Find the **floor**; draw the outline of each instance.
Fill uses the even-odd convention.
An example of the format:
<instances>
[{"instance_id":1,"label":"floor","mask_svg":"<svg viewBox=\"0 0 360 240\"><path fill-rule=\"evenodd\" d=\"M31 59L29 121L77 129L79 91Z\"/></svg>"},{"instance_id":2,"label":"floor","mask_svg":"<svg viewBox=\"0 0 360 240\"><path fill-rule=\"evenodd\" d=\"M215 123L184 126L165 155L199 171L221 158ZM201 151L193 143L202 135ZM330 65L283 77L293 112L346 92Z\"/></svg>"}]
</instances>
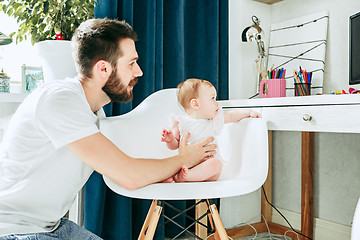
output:
<instances>
[{"instance_id":1,"label":"floor","mask_svg":"<svg viewBox=\"0 0 360 240\"><path fill-rule=\"evenodd\" d=\"M288 237L281 236L273 234L272 235L271 233L272 237L267 233L261 233L256 236L258 237L253 240L269 240L267 239L277 240L281 239L282 240L292 240ZM177 240L196 240L195 237L191 236L187 236L182 238L177 238ZM252 240L254 236L250 236L246 237L234 239L232 240ZM165 238L165 240L171 240L171 238Z\"/></svg>"},{"instance_id":2,"label":"floor","mask_svg":"<svg viewBox=\"0 0 360 240\"><path fill-rule=\"evenodd\" d=\"M196 240L195 237L191 236L187 236L182 238L177 238L177 240ZM238 238L236 239L232 239L235 240L249 240L249 238ZM165 238L165 240L171 240L171 238Z\"/></svg>"}]
</instances>

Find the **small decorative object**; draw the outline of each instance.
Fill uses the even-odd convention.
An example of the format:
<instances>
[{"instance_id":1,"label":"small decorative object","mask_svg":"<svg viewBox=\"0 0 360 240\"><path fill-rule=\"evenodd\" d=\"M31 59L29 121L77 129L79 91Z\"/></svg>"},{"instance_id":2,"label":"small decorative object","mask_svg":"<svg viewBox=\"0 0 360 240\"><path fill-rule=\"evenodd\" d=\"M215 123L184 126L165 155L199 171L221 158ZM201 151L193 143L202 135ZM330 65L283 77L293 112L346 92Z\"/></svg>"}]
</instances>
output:
<instances>
[{"instance_id":1,"label":"small decorative object","mask_svg":"<svg viewBox=\"0 0 360 240\"><path fill-rule=\"evenodd\" d=\"M349 89L349 93L352 94L360 94L360 90L355 89L350 87Z\"/></svg>"},{"instance_id":2,"label":"small decorative object","mask_svg":"<svg viewBox=\"0 0 360 240\"><path fill-rule=\"evenodd\" d=\"M10 77L5 73L4 72L2 68L0 75L0 92L9 93L10 91L10 85L9 81Z\"/></svg>"},{"instance_id":3,"label":"small decorative object","mask_svg":"<svg viewBox=\"0 0 360 240\"><path fill-rule=\"evenodd\" d=\"M44 83L43 71L41 67L35 67L23 65L22 68L22 88L24 93L29 93L36 89L36 88Z\"/></svg>"},{"instance_id":4,"label":"small decorative object","mask_svg":"<svg viewBox=\"0 0 360 240\"><path fill-rule=\"evenodd\" d=\"M265 67L264 65L260 71L260 69L258 64L259 60L260 59L256 59L255 61L256 63L256 67L258 72L261 77L261 80L266 80L266 79L268 75L267 70L266 72Z\"/></svg>"},{"instance_id":5,"label":"small decorative object","mask_svg":"<svg viewBox=\"0 0 360 240\"><path fill-rule=\"evenodd\" d=\"M62 38L62 33L56 33L56 40L64 40L63 36Z\"/></svg>"}]
</instances>

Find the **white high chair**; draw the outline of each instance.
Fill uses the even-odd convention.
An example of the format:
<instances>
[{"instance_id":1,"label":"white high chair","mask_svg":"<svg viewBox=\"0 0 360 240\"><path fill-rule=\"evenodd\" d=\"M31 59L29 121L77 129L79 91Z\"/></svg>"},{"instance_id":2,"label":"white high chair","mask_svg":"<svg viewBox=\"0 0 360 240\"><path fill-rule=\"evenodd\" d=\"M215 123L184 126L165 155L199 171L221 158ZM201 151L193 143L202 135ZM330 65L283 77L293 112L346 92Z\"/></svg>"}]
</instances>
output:
<instances>
[{"instance_id":1,"label":"white high chair","mask_svg":"<svg viewBox=\"0 0 360 240\"><path fill-rule=\"evenodd\" d=\"M228 239L226 231L222 223L215 204L211 205L208 199L222 198L247 194L260 188L266 179L268 171L268 135L266 123L262 118L256 119L245 119L237 123L226 124L221 134L218 138L218 145L220 154L227 162L224 166L220 181L208 182L174 183L157 183L135 190L128 190L118 185L105 176L104 179L107 186L115 192L128 197L153 200L138 239L152 239L162 210L160 200L179 200L200 199L206 204L207 212L199 217L203 219L207 214L211 226L215 233L215 239ZM100 131L123 151L130 156L138 158L164 158L175 155L177 151L168 150L165 143L160 141L161 130L168 127L168 116L172 113L181 113L182 111L177 102L176 89L167 89L153 93L132 111L124 115L102 119L100 123ZM205 225L198 220L197 224ZM195 238L202 239L197 234ZM173 221L165 216L168 221ZM187 227L181 233L187 231Z\"/></svg>"}]
</instances>

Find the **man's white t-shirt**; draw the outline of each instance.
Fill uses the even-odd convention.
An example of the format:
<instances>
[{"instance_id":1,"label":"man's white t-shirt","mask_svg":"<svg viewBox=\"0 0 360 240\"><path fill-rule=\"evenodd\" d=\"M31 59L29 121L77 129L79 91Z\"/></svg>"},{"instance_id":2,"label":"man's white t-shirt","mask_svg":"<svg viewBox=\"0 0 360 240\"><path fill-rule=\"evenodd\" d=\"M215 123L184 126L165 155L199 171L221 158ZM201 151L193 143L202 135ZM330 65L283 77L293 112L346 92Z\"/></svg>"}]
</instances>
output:
<instances>
[{"instance_id":1,"label":"man's white t-shirt","mask_svg":"<svg viewBox=\"0 0 360 240\"><path fill-rule=\"evenodd\" d=\"M75 141L99 132L98 119L105 116L102 108L95 115L91 110L80 82L77 78L50 82L42 86L29 95L20 106L12 118L6 131L3 141L0 146L0 236L17 233L51 232L58 226L60 218L64 216L71 206L78 192L89 178L93 170L73 154L66 145Z\"/></svg>"}]
</instances>

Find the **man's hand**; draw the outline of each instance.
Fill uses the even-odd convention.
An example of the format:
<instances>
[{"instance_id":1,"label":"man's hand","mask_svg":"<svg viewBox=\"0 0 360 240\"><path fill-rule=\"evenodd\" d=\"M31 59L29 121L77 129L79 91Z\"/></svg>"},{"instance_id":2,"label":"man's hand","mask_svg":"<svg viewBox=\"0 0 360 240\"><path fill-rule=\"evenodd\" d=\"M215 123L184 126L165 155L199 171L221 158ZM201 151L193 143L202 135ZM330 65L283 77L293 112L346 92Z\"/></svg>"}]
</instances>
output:
<instances>
[{"instance_id":1,"label":"man's hand","mask_svg":"<svg viewBox=\"0 0 360 240\"><path fill-rule=\"evenodd\" d=\"M214 137L210 137L199 142L194 144L189 144L187 143L190 136L190 133L187 132L182 139L179 146L179 154L185 156L185 167L191 168L192 167L198 164L203 161L213 157L215 155L217 146L214 144L208 144L214 141Z\"/></svg>"}]
</instances>

